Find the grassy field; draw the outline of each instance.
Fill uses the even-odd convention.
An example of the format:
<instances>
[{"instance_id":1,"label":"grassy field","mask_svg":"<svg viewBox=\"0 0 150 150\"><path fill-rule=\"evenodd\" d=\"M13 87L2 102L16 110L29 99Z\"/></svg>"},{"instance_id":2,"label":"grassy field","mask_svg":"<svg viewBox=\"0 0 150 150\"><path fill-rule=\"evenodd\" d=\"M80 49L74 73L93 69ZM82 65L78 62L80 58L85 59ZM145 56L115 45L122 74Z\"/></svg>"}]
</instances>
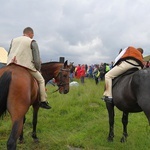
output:
<instances>
[{"instance_id":1,"label":"grassy field","mask_svg":"<svg viewBox=\"0 0 150 150\"><path fill-rule=\"evenodd\" d=\"M57 92L55 93L51 93L58 88L50 85L47 86L49 99L48 100L52 107L51 110L40 109L39 113L37 129L37 135L41 141L38 143L34 143L31 137L32 127L32 106L26 116L26 122L24 128L24 133L25 143L16 145L18 150L121 150L150 150L150 128L147 120L144 113L129 114L129 118L128 131L129 136L126 143L120 143L120 139L122 136L122 125L121 121L122 113L115 107L115 133L114 142L107 142L108 130L108 116L105 104L101 99L104 87L104 82L100 82L97 86L93 79L86 79L84 84L77 87L70 87L70 91L67 95L62 95ZM11 127L11 122L8 114L0 122L0 150L6 150L6 143L9 136Z\"/></svg>"}]
</instances>

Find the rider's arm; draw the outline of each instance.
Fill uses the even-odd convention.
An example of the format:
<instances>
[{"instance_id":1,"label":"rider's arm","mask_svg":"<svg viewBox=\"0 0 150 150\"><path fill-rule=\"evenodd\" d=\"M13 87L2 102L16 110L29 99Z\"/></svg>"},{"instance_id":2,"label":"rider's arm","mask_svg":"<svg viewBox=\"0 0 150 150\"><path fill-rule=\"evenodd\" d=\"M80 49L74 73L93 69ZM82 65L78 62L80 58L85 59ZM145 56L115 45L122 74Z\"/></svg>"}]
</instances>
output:
<instances>
[{"instance_id":1,"label":"rider's arm","mask_svg":"<svg viewBox=\"0 0 150 150\"><path fill-rule=\"evenodd\" d=\"M33 62L35 66L35 67L39 72L41 68L41 62L39 50L38 46L36 42L36 41L33 40L31 44L32 53L33 57Z\"/></svg>"}]
</instances>

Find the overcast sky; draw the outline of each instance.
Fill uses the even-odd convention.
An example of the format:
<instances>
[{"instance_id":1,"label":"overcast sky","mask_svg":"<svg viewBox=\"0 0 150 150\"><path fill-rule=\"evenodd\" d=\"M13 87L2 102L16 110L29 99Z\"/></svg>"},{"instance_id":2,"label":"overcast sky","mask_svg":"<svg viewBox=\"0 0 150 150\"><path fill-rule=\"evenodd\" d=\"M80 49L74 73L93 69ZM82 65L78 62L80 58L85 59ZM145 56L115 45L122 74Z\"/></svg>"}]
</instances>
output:
<instances>
[{"instance_id":1,"label":"overcast sky","mask_svg":"<svg viewBox=\"0 0 150 150\"><path fill-rule=\"evenodd\" d=\"M59 57L63 57L70 62L74 62L76 64L100 64L101 62L105 62L109 63L114 60L118 53L120 49L128 46L141 47L144 49L144 56L149 55L150 51L150 0L1 0L0 19L0 47L4 47L8 51L11 40L14 38L22 35L22 32L25 27L29 26L33 28L35 33L34 39L36 40L39 46L42 62L55 61L59 61Z\"/></svg>"}]
</instances>

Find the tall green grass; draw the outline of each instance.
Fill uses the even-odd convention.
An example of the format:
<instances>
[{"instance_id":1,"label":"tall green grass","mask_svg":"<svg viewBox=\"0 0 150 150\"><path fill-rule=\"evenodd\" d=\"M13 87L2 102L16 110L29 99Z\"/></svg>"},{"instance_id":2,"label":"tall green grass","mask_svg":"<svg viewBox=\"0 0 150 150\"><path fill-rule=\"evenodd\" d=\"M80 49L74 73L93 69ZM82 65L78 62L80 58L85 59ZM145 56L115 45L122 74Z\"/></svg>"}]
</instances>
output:
<instances>
[{"instance_id":1,"label":"tall green grass","mask_svg":"<svg viewBox=\"0 0 150 150\"><path fill-rule=\"evenodd\" d=\"M105 104L101 99L104 87L104 83L103 81L96 85L94 80L85 78L85 85L80 84L78 87L70 87L70 91L67 95L62 95L57 92L55 93L51 93L58 88L51 85L47 85L48 92L48 100L53 109L48 110L42 109L39 110L37 129L37 135L40 139L40 143L34 143L31 137L32 127L32 106L29 110L26 116L26 122L24 128L24 132L25 144L18 144L18 150L121 150L150 150L150 130L148 125L148 121L143 113L130 114L129 117L128 132L129 136L126 143L120 143L120 139L122 136L122 122L121 124L122 113L115 107L115 133L114 142L107 142L108 131L109 127L108 122L108 116ZM6 148L6 143L10 133L11 129L11 122L8 113L0 122L0 149L5 150Z\"/></svg>"}]
</instances>

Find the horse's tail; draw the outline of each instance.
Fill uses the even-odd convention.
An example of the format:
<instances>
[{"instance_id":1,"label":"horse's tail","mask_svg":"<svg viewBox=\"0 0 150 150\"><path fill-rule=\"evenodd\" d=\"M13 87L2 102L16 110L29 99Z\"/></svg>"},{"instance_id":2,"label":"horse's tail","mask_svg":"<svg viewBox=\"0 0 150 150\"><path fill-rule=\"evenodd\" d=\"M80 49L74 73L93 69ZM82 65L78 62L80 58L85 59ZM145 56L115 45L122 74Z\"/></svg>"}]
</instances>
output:
<instances>
[{"instance_id":1,"label":"horse's tail","mask_svg":"<svg viewBox=\"0 0 150 150\"><path fill-rule=\"evenodd\" d=\"M7 106L7 99L9 90L9 86L11 81L11 75L12 73L8 71L4 72L2 76L0 78L0 117L2 117L5 112L6 114Z\"/></svg>"}]
</instances>

